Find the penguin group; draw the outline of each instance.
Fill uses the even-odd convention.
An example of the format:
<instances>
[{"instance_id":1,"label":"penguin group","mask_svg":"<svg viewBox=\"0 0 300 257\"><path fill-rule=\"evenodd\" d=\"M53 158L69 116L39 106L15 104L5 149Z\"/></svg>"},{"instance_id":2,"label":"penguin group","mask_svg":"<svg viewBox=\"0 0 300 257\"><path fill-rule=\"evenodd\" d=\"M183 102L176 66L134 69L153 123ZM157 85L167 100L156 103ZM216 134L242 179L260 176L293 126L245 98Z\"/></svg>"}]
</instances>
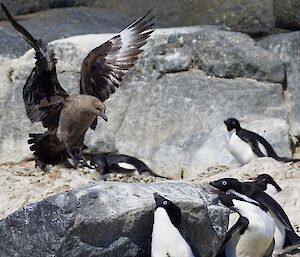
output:
<instances>
[{"instance_id":1,"label":"penguin group","mask_svg":"<svg viewBox=\"0 0 300 257\"><path fill-rule=\"evenodd\" d=\"M52 47L42 40L37 40L23 27L15 21L5 6L1 4L3 10L11 24L18 32L35 50L36 63L23 88L23 97L26 109L26 113L31 122L40 122L48 130L41 134L30 134L29 145L35 157L36 166L43 168L47 165L54 165L67 162L73 167L80 165L95 169L103 175L114 173L139 174L148 173L155 176L159 176L143 162L135 157L123 154L98 155L90 157L90 164L83 152L86 147L83 142L86 133L89 128L95 130L99 117L107 121L105 101L111 96L120 85L123 77L134 65L142 51L141 47L146 44L153 31L153 16L149 17L150 11L135 21L117 35L91 51L82 62L80 86L80 95L70 95L61 86L58 81L55 67L57 60ZM300 251L300 238L296 233L288 217L283 209L273 196L279 193L282 189L269 174L261 174L252 181L242 182L233 178L223 178L210 183L215 189L221 203L239 215L237 220L229 229L216 257L263 257L278 256L295 251ZM182 218L181 208L172 201L157 193L153 193L154 202L151 250L151 257L200 257L197 247L190 239L181 222ZM270 157L281 162L295 162L300 160L286 157L280 157L266 139L254 132L242 128L239 121L235 118L229 118L224 121L228 134L226 145L228 150L239 164L244 165L256 158L263 157Z\"/></svg>"},{"instance_id":2,"label":"penguin group","mask_svg":"<svg viewBox=\"0 0 300 257\"><path fill-rule=\"evenodd\" d=\"M239 219L235 223L229 230L217 257L242 256L262 257L267 256L281 256L284 254L294 252L300 252L300 238L294 230L288 217L283 209L276 200L272 197L281 191L281 189L271 176L267 174L262 174L250 182L242 182L233 178L225 178L214 181L210 183L213 187L217 189L217 193L221 202L239 215Z\"/></svg>"}]
</instances>

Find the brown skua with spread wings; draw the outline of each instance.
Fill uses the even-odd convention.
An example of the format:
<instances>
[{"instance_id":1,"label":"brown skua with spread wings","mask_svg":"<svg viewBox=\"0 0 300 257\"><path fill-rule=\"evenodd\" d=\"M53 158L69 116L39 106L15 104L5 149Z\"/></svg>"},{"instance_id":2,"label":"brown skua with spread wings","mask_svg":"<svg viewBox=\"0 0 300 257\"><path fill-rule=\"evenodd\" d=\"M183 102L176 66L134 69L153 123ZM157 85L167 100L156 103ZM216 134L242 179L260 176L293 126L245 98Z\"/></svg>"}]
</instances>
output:
<instances>
[{"instance_id":1,"label":"brown skua with spread wings","mask_svg":"<svg viewBox=\"0 0 300 257\"><path fill-rule=\"evenodd\" d=\"M47 164L57 164L63 162L68 158L72 159L75 167L81 159L85 165L88 165L85 160L82 153L84 137L88 128L95 129L97 124L97 117L100 116L107 122L107 117L105 113L106 108L103 102L109 98L121 84L123 77L134 64L137 60L140 53L142 52L141 47L146 44L147 40L153 31L152 26L153 16L149 18L150 11L144 16L134 22L114 37L92 50L85 58L82 63L80 85L80 94L70 94L64 90L57 79L56 66L57 60L53 48L41 39L37 40L23 27L15 21L5 6L1 4L2 8L11 24L34 49L35 53L36 63L23 88L23 99L25 104L27 116L32 123L40 121L47 130L44 134L30 134L29 144L33 144L29 147L34 153L37 166L41 168L45 168Z\"/></svg>"}]
</instances>

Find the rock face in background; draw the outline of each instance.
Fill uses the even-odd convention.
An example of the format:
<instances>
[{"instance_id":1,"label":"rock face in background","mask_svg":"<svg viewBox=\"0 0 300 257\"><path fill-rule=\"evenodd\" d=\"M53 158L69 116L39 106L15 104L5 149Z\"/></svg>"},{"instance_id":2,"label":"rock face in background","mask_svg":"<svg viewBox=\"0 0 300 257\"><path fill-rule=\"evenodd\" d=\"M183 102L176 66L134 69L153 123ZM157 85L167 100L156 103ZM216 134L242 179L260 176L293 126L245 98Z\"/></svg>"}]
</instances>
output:
<instances>
[{"instance_id":1,"label":"rock face in background","mask_svg":"<svg viewBox=\"0 0 300 257\"><path fill-rule=\"evenodd\" d=\"M290 156L288 136L289 129L287 115L284 106L281 83L284 79L284 67L278 57L260 47L249 37L243 34L206 26L198 27L157 30L145 48L144 55L127 78L122 88L115 93L107 103L108 124L100 121L96 131L88 133L86 142L92 153L117 151L135 156L142 159L154 170L160 174L174 178L193 176L200 166L231 163L233 159L225 148L225 136L227 132L222 121L229 117L235 117L240 119L245 128L252 129L268 139L280 155ZM30 132L44 130L39 126L30 126L24 110L22 99L22 88L34 62L32 50L20 58L5 62L0 68L5 76L1 77L3 87L0 100L1 107L0 156L0 162L21 160L29 152L26 135ZM53 43L59 62L57 68L61 84L69 90L78 91L80 64L85 55L98 44L111 36L109 35L91 35L60 40Z\"/></svg>"},{"instance_id":2,"label":"rock face in background","mask_svg":"<svg viewBox=\"0 0 300 257\"><path fill-rule=\"evenodd\" d=\"M297 0L274 0L274 10L276 22L276 26L283 28L292 29L300 29L300 2Z\"/></svg>"},{"instance_id":3,"label":"rock face in background","mask_svg":"<svg viewBox=\"0 0 300 257\"><path fill-rule=\"evenodd\" d=\"M77 8L53 9L48 11L40 12L35 14L27 15L26 17L18 18L18 21L33 34L35 38L42 38L43 40L50 41L61 38L77 35L95 33L106 33L104 32L116 33L122 30L127 24L131 23L134 19L142 15L142 13L134 17L127 17L118 15L112 12L103 10L98 8L79 7ZM28 44L24 44L24 40L15 31L8 22L0 22L1 29L0 32L0 59L4 57L18 57L24 54L30 47ZM1 10L0 15L3 15Z\"/></svg>"},{"instance_id":4,"label":"rock face in background","mask_svg":"<svg viewBox=\"0 0 300 257\"><path fill-rule=\"evenodd\" d=\"M105 26L105 30L92 31L87 27L87 31L83 34L92 33L114 32L114 22L121 21L120 17L131 20L140 16L148 10L152 9L156 16L156 23L157 27L170 27L200 25L223 25L228 27L232 30L247 33L254 35L271 34L275 27L290 29L299 28L300 24L299 12L300 6L298 0L229 0L225 1L213 0L208 1L204 0L182 0L162 1L156 0L152 1L144 0L113 0L109 1L91 0L33 0L29 1L19 0L12 1L8 0L3 0L14 15L27 14L54 8L59 8L66 7L61 11L47 11L43 13L45 20L39 19L40 15L32 15L23 18L26 20L33 18L39 20L41 25L49 28L52 35L56 30L66 31L57 34L69 34L72 30L74 35L76 35L76 28L69 29L68 23L63 21L69 19L69 24L73 24L74 20L85 23L86 22L84 17L87 13L91 13L90 19L92 28L95 21L101 20L107 25L107 21L100 16L110 16L109 22L112 22L112 28ZM92 7L94 10L86 11L78 7ZM52 19L49 23L58 25L51 26L47 25L47 16ZM4 19L4 14L0 11L0 19ZM66 17L61 17L62 12L66 12ZM51 37L51 40L60 38L55 38ZM62 19L63 23L59 24Z\"/></svg>"},{"instance_id":5,"label":"rock face in background","mask_svg":"<svg viewBox=\"0 0 300 257\"><path fill-rule=\"evenodd\" d=\"M204 187L180 183L159 183L148 185L136 183L132 184L116 183L110 183L106 182L49 198L21 209L0 221L0 235L1 241L0 250L2 256L18 256L22 252L22 257L59 256L125 256L129 257L142 256L150 256L151 235L152 231L154 205L153 192L157 192L178 204L182 211L182 224L200 253L202 257L214 256L218 250L226 233L228 218L228 209L218 205L217 196Z\"/></svg>"},{"instance_id":6,"label":"rock face in background","mask_svg":"<svg viewBox=\"0 0 300 257\"><path fill-rule=\"evenodd\" d=\"M268 36L258 43L258 45L264 48L273 53L284 63L286 72L286 79L285 83L287 88L287 96L291 115L290 118L291 129L290 132L291 137L296 144L300 133L300 105L299 107L300 89L299 85L300 77L300 32L293 32L293 33L273 35L274 36Z\"/></svg>"}]
</instances>

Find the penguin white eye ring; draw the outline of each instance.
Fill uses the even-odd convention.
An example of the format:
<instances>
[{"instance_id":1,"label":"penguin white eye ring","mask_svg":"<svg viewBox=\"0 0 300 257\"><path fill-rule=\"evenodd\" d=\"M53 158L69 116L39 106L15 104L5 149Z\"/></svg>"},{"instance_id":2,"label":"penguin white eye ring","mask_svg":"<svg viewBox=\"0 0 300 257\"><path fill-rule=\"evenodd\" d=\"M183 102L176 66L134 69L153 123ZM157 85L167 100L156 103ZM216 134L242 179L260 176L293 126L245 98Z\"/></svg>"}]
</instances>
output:
<instances>
[{"instance_id":1,"label":"penguin white eye ring","mask_svg":"<svg viewBox=\"0 0 300 257\"><path fill-rule=\"evenodd\" d=\"M163 201L163 205L167 205L167 201L165 201L167 200Z\"/></svg>"},{"instance_id":2,"label":"penguin white eye ring","mask_svg":"<svg viewBox=\"0 0 300 257\"><path fill-rule=\"evenodd\" d=\"M222 185L225 185L223 186L227 185L227 181L222 181Z\"/></svg>"}]
</instances>

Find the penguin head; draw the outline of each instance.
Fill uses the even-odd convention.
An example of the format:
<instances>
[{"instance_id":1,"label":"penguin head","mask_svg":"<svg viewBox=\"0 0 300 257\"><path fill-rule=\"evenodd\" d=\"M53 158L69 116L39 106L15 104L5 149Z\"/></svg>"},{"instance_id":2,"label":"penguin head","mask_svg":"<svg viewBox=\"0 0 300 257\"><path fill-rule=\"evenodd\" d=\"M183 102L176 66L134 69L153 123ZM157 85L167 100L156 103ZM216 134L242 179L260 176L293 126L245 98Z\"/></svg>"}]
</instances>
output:
<instances>
[{"instance_id":1,"label":"penguin head","mask_svg":"<svg viewBox=\"0 0 300 257\"><path fill-rule=\"evenodd\" d=\"M170 219L174 225L180 225L181 223L181 209L175 204L171 201L167 199L155 192L153 195L154 195L155 202L156 204L156 208L154 209L162 208L166 211Z\"/></svg>"},{"instance_id":2,"label":"penguin head","mask_svg":"<svg viewBox=\"0 0 300 257\"><path fill-rule=\"evenodd\" d=\"M228 131L230 131L234 129L238 130L241 129L241 128L240 124L238 120L234 118L230 118L224 121L224 122L226 126Z\"/></svg>"},{"instance_id":3,"label":"penguin head","mask_svg":"<svg viewBox=\"0 0 300 257\"><path fill-rule=\"evenodd\" d=\"M104 156L96 155L97 156L93 156L91 160L91 165L95 167L95 168L99 173L103 175L107 173L108 173L107 164L106 158Z\"/></svg>"},{"instance_id":4,"label":"penguin head","mask_svg":"<svg viewBox=\"0 0 300 257\"><path fill-rule=\"evenodd\" d=\"M282 189L280 187L270 175L266 174L260 174L254 179L253 183L257 186L264 191L267 189L267 185L270 184L274 186L278 192L282 191Z\"/></svg>"},{"instance_id":5,"label":"penguin head","mask_svg":"<svg viewBox=\"0 0 300 257\"><path fill-rule=\"evenodd\" d=\"M245 202L249 204L255 205L261 208L263 211L267 212L268 210L268 208L264 205L260 203L256 202L250 202L238 196L233 193L229 192L225 192L219 191L217 193L221 202L226 206L231 209L237 211L237 209L235 205L237 202L233 203L235 202L232 200L237 200L241 202Z\"/></svg>"},{"instance_id":6,"label":"penguin head","mask_svg":"<svg viewBox=\"0 0 300 257\"><path fill-rule=\"evenodd\" d=\"M208 183L221 191L225 192L231 189L237 189L238 186L239 188L240 182L240 181L236 179L232 178L224 178Z\"/></svg>"},{"instance_id":7,"label":"penguin head","mask_svg":"<svg viewBox=\"0 0 300 257\"><path fill-rule=\"evenodd\" d=\"M230 207L234 206L233 199L234 199L238 200L243 201L243 199L239 197L232 193L228 192L226 192L218 191L217 193L221 202L226 206L230 208Z\"/></svg>"}]
</instances>

